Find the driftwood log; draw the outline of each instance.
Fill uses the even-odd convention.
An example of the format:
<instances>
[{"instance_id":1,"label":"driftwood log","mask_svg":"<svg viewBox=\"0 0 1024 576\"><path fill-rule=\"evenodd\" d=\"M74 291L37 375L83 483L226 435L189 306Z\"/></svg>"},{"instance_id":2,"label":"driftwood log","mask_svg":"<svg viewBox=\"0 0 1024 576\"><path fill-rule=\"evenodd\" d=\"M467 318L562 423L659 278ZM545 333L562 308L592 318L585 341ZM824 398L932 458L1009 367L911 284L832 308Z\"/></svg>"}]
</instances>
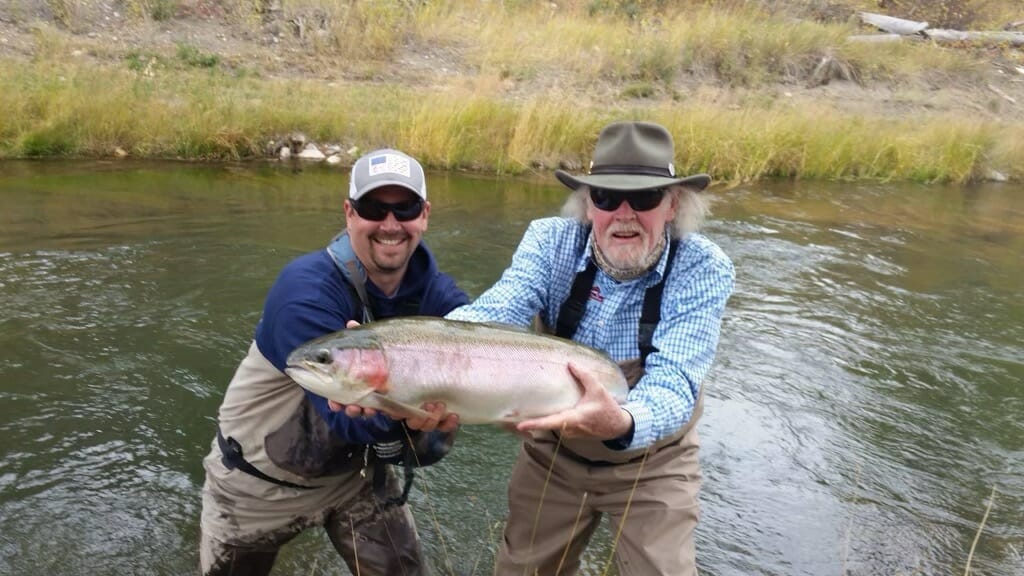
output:
<instances>
[{"instance_id":1,"label":"driftwood log","mask_svg":"<svg viewBox=\"0 0 1024 576\"><path fill-rule=\"evenodd\" d=\"M864 23L874 26L885 32L892 34L905 35L919 34L928 27L928 23L914 21L868 12L859 12L859 16Z\"/></svg>"},{"instance_id":2,"label":"driftwood log","mask_svg":"<svg viewBox=\"0 0 1024 576\"><path fill-rule=\"evenodd\" d=\"M1009 30L999 31L965 31L929 28L928 23L909 20L868 12L858 12L859 16L864 23L874 26L886 33L878 35L861 35L849 37L854 41L868 41L881 42L897 40L908 37L913 38L924 37L940 43L1010 44L1015 47L1024 47L1024 32L1018 32ZM1009 24L1007 28L1015 27L1024 21Z\"/></svg>"},{"instance_id":3,"label":"driftwood log","mask_svg":"<svg viewBox=\"0 0 1024 576\"><path fill-rule=\"evenodd\" d=\"M905 36L898 34L891 33L889 34L869 34L849 36L847 39L855 42L863 42L878 43L900 41L906 38Z\"/></svg>"},{"instance_id":4,"label":"driftwood log","mask_svg":"<svg viewBox=\"0 0 1024 576\"><path fill-rule=\"evenodd\" d=\"M965 42L991 44L1002 44L1007 43L1016 47L1024 46L1024 33L1020 32L996 31L964 31L940 29L927 29L922 32L927 37L937 42Z\"/></svg>"}]
</instances>

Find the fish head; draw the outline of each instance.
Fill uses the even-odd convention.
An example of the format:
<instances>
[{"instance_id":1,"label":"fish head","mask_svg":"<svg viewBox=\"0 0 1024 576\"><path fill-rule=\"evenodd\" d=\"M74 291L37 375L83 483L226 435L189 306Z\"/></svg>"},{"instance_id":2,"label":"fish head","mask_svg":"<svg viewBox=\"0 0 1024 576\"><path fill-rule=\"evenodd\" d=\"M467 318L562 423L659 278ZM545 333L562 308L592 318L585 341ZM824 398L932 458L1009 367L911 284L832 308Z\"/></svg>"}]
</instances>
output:
<instances>
[{"instance_id":1,"label":"fish head","mask_svg":"<svg viewBox=\"0 0 1024 576\"><path fill-rule=\"evenodd\" d=\"M334 345L329 342L313 341L298 348L290 354L287 360L286 374L305 389L315 394L342 404L358 404L360 400L373 393L385 393L387 389L387 363L381 350L377 348L351 348Z\"/></svg>"}]
</instances>

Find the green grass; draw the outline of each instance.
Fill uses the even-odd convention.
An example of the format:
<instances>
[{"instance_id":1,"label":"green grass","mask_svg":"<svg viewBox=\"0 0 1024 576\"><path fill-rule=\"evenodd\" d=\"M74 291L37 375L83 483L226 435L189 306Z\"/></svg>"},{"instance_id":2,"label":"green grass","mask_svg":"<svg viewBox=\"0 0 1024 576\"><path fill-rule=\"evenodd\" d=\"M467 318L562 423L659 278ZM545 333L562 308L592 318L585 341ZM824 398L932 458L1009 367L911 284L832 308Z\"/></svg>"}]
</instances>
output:
<instances>
[{"instance_id":1,"label":"green grass","mask_svg":"<svg viewBox=\"0 0 1024 576\"><path fill-rule=\"evenodd\" d=\"M214 68L220 63L220 59L218 55L202 53L197 47L185 44L178 44L177 51L177 58L186 65L191 67L202 68Z\"/></svg>"}]
</instances>

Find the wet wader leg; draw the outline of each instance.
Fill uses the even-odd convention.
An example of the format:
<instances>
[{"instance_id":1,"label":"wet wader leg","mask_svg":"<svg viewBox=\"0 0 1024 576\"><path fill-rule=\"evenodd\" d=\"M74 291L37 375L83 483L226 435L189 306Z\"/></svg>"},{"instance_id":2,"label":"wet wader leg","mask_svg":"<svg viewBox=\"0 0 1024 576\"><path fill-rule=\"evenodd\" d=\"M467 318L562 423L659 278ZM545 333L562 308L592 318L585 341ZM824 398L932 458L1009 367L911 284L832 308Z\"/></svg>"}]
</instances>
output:
<instances>
[{"instance_id":1,"label":"wet wader leg","mask_svg":"<svg viewBox=\"0 0 1024 576\"><path fill-rule=\"evenodd\" d=\"M694 430L686 436L682 445L664 447L651 457L643 470L643 476L631 498L629 483L601 498L595 505L609 515L611 532L617 533L626 511L624 527L616 546L616 563L621 576L646 576L654 573L663 576L696 576L694 532L699 520L699 506L698 495L702 479L698 458L697 435ZM633 473L630 468L615 472L621 482Z\"/></svg>"},{"instance_id":2,"label":"wet wader leg","mask_svg":"<svg viewBox=\"0 0 1024 576\"><path fill-rule=\"evenodd\" d=\"M202 491L202 509L200 519L199 558L199 573L205 576L265 576L270 572L279 549L312 523L297 519L288 499L267 499L268 494L280 495L281 488L237 470L229 470L224 465L220 448L214 443L211 451L203 460L206 477Z\"/></svg>"},{"instance_id":3,"label":"wet wader leg","mask_svg":"<svg viewBox=\"0 0 1024 576\"><path fill-rule=\"evenodd\" d=\"M630 508L627 520L616 547L616 562L621 576L645 576L651 574L667 576L696 576L694 532L699 516L699 505L695 502L675 502L659 509L645 509L649 505L665 506L664 501L652 502L638 491ZM622 518L621 513L610 514L610 530L614 535L618 530ZM669 488L681 493L681 488ZM665 489L658 489L659 493L666 493ZM668 483L657 482L663 486Z\"/></svg>"},{"instance_id":4,"label":"wet wader leg","mask_svg":"<svg viewBox=\"0 0 1024 576\"><path fill-rule=\"evenodd\" d=\"M421 576L427 573L426 564L412 515L407 505L383 507L372 491L372 483L368 481L350 506L330 512L324 526L333 545L345 561L352 573L364 576ZM394 498L401 494L401 485L393 471L387 467L387 495ZM353 528L356 534L353 540Z\"/></svg>"},{"instance_id":5,"label":"wet wader leg","mask_svg":"<svg viewBox=\"0 0 1024 576\"><path fill-rule=\"evenodd\" d=\"M203 534L200 544L200 575L205 576L269 576L281 544L271 544L247 547L230 545L221 543Z\"/></svg>"},{"instance_id":6,"label":"wet wader leg","mask_svg":"<svg viewBox=\"0 0 1024 576\"><path fill-rule=\"evenodd\" d=\"M601 515L595 511L591 504L592 494L583 502L583 490L576 484L567 483L554 472L545 487L548 471L548 448L523 447L520 452L509 481L509 515L502 543L496 561L494 576L522 576L538 574L545 576L567 576L577 573L581 555L599 523ZM559 467L559 456L555 463L555 472ZM537 453L544 455L537 459Z\"/></svg>"}]
</instances>

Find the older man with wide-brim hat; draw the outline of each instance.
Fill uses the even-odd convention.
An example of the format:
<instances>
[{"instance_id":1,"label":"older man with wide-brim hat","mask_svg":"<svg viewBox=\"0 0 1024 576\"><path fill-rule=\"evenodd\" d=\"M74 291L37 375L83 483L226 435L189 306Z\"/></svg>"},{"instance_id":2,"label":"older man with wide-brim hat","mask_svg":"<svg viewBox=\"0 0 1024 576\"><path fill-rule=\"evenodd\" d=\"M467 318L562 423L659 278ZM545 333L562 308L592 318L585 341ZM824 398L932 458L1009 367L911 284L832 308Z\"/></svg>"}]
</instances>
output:
<instances>
[{"instance_id":1,"label":"older man with wide-brim hat","mask_svg":"<svg viewBox=\"0 0 1024 576\"><path fill-rule=\"evenodd\" d=\"M704 378L714 359L724 307L734 287L733 264L720 248L697 231L707 212L703 192L711 180L704 174L679 177L674 169L675 151L670 132L656 123L631 121L610 124L599 134L589 174L577 176L558 170L557 179L573 190L560 217L532 221L502 278L474 302L449 314L447 318L529 325L536 316L557 335L600 349L624 366L632 387L625 404L618 404L591 373L569 363L566 368L579 380L584 395L576 406L561 413L520 423L518 429L532 436L523 445L509 484L509 514L495 574L575 574L581 555L602 516L608 514L616 537L615 560L622 575L694 575L696 568L693 534L699 515L700 472L696 424L701 412Z\"/></svg>"}]
</instances>

